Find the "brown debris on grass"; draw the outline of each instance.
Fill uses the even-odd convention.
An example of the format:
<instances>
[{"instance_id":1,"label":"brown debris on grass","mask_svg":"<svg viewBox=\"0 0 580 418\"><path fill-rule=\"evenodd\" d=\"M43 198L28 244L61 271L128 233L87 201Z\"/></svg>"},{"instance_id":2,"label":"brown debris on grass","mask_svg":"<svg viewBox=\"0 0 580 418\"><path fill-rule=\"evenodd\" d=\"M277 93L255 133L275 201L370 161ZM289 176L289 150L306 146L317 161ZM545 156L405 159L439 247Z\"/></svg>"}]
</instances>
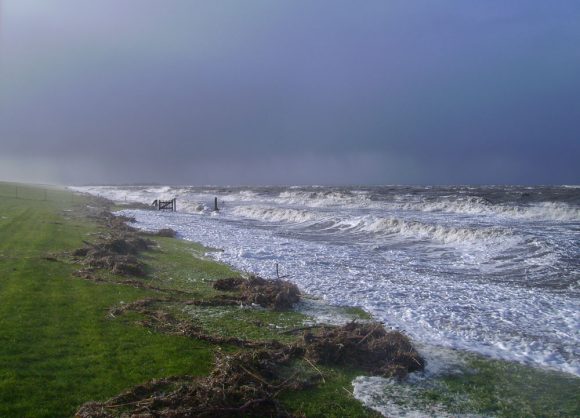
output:
<instances>
[{"instance_id":1,"label":"brown debris on grass","mask_svg":"<svg viewBox=\"0 0 580 418\"><path fill-rule=\"evenodd\" d=\"M283 280L269 280L254 276L248 279L237 278L221 279L214 283L215 289L226 293L204 300L187 300L181 295L174 294L135 301L110 309L109 314L114 317L130 312L137 313L134 317L139 324L157 332L185 336L217 345L235 346L244 349L234 354L217 353L214 370L209 376L196 378L187 376L157 379L135 387L104 402L89 402L81 406L75 416L81 418L152 417L290 417L277 400L279 394L288 390L301 390L324 381L324 368L315 365L333 365L354 367L374 374L403 377L409 372L422 369L425 363L405 336L397 332L387 331L379 323L361 324L353 322L341 327L327 326L299 328L303 337L288 345L276 340L261 341L211 335L190 320L181 320L170 311L177 306L191 305L206 306L245 304L256 304L272 310L287 310L300 300L300 292L294 284ZM77 276L94 281L106 281L94 274L94 270L103 268L122 275L145 275L145 267L136 256L153 245L153 241L138 236L133 228L125 224L132 219L114 216L106 210L97 217L109 230L110 234L96 244L89 244L73 253L85 267ZM133 279L116 282L158 291L165 291ZM155 235L170 236L170 232L159 232Z\"/></svg>"},{"instance_id":2,"label":"brown debris on grass","mask_svg":"<svg viewBox=\"0 0 580 418\"><path fill-rule=\"evenodd\" d=\"M387 331L381 323L360 323L352 322L340 327L323 327L313 332L307 331L303 336L303 341L306 352L305 357L319 364L345 365L362 369L375 375L404 377L410 372L424 369L424 360L415 349L407 337L398 331Z\"/></svg>"},{"instance_id":3,"label":"brown debris on grass","mask_svg":"<svg viewBox=\"0 0 580 418\"><path fill-rule=\"evenodd\" d=\"M302 390L324 381L324 373L314 364L341 365L360 368L374 374L402 377L409 372L422 369L424 362L411 345L408 339L398 332L387 332L380 323L360 324L353 322L341 327L325 326L313 333L307 331L301 341L285 345L278 343L272 346L239 345L255 349L231 354L218 353L213 371L208 377L194 378L185 376L154 380L136 387L102 403L88 402L77 411L76 417L82 418L145 417L292 417L277 401L278 394L288 390ZM183 334L217 343L231 343L234 339L200 335L199 331L191 332L195 327L176 320L169 314L160 310L156 304L168 299L146 299L123 306L116 314L130 310L146 314L147 318L143 323L160 331L181 330Z\"/></svg>"},{"instance_id":4,"label":"brown debris on grass","mask_svg":"<svg viewBox=\"0 0 580 418\"><path fill-rule=\"evenodd\" d=\"M167 417L292 417L276 399L280 392L290 389L302 389L313 385L320 379L319 375L303 371L299 373L292 368L292 362L302 353L294 347L287 347L277 350L262 350L232 354L218 353L213 371L209 376L200 378L180 377L157 379L143 385L137 386L103 403L89 402L82 406L77 412L75 416L79 418L108 418L120 416Z\"/></svg>"},{"instance_id":5,"label":"brown debris on grass","mask_svg":"<svg viewBox=\"0 0 580 418\"><path fill-rule=\"evenodd\" d=\"M278 349L291 346L303 353L306 359L318 364L354 367L368 372L374 375L404 377L410 372L422 370L425 364L424 360L415 349L408 338L398 331L387 331L381 323L363 323L351 322L342 326L322 326L313 330L308 330L303 333L302 339L291 345L285 345L277 340L263 341L244 340L234 337L221 337L207 334L199 327L189 321L179 320L162 308L161 304L171 302L190 304L185 302L168 298L148 298L113 308L110 312L113 317L128 311L141 313L144 317L140 324L160 332L187 336L217 344L227 344L241 347Z\"/></svg>"},{"instance_id":6,"label":"brown debris on grass","mask_svg":"<svg viewBox=\"0 0 580 418\"><path fill-rule=\"evenodd\" d=\"M145 276L146 272L145 265L136 257L139 253L152 247L155 243L148 239L140 237L133 233L116 230L112 236L107 237L101 242L94 244L85 242L85 247L76 250L71 254L75 257L82 258L82 264L89 268L96 269L106 269L116 274L128 276Z\"/></svg>"},{"instance_id":7,"label":"brown debris on grass","mask_svg":"<svg viewBox=\"0 0 580 418\"><path fill-rule=\"evenodd\" d=\"M219 279L214 284L215 289L223 291L235 291L239 292L239 300L244 303L249 304L256 304L266 308L272 309L277 311L288 310L296 303L300 301L300 293L298 287L294 284L288 281L282 280L266 279L252 275L249 279L235 278Z\"/></svg>"},{"instance_id":8,"label":"brown debris on grass","mask_svg":"<svg viewBox=\"0 0 580 418\"><path fill-rule=\"evenodd\" d=\"M46 261L54 262L58 262L59 261L57 257L53 255L47 255L40 258Z\"/></svg>"},{"instance_id":9,"label":"brown debris on grass","mask_svg":"<svg viewBox=\"0 0 580 418\"><path fill-rule=\"evenodd\" d=\"M112 273L121 275L146 276L145 265L134 256L130 255L121 255L106 253L96 253L91 254L90 252L83 261L83 264L88 267L94 269L98 269L98 268L110 270Z\"/></svg>"},{"instance_id":10,"label":"brown debris on grass","mask_svg":"<svg viewBox=\"0 0 580 418\"><path fill-rule=\"evenodd\" d=\"M215 281L213 285L214 289L222 291L235 291L240 289L240 287L246 279L240 278L226 278L224 279L219 279Z\"/></svg>"},{"instance_id":11,"label":"brown debris on grass","mask_svg":"<svg viewBox=\"0 0 580 418\"><path fill-rule=\"evenodd\" d=\"M174 238L177 236L177 232L174 230L170 228L164 228L152 233L148 233L151 235L162 237Z\"/></svg>"}]
</instances>

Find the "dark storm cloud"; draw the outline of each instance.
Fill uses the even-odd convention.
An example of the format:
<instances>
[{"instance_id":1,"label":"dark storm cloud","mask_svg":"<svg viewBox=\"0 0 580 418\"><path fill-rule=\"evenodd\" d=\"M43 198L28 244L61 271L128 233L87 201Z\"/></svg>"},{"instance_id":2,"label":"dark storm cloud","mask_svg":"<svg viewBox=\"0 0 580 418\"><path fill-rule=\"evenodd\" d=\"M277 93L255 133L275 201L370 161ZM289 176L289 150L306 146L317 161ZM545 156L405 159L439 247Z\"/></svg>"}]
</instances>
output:
<instances>
[{"instance_id":1,"label":"dark storm cloud","mask_svg":"<svg viewBox=\"0 0 580 418\"><path fill-rule=\"evenodd\" d=\"M0 177L75 182L280 183L577 183L580 176L577 161L580 154L580 5L575 1L542 2L468 1L167 1L64 1L4 0L0 5Z\"/></svg>"}]
</instances>

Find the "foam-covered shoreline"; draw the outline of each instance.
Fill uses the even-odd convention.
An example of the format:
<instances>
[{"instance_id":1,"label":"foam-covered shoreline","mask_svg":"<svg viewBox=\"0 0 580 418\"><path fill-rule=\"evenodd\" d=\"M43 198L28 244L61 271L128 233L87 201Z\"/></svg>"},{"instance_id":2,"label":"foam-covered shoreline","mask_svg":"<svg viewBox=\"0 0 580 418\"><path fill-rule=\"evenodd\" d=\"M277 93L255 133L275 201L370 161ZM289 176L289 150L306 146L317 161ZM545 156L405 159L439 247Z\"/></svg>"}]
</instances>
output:
<instances>
[{"instance_id":1,"label":"foam-covered shoreline","mask_svg":"<svg viewBox=\"0 0 580 418\"><path fill-rule=\"evenodd\" d=\"M310 207L271 207L267 203L271 196L261 197L257 190L220 197L226 207L220 215L211 217L208 210L197 211L195 215L186 213L128 212L136 218L140 227L154 229L168 226L178 230L180 237L225 250L214 255L216 259L240 269L271 277L275 261L303 289L334 304L361 306L385 323L403 330L424 343L468 350L492 357L538 365L580 375L580 364L574 353L580 321L577 299L565 292L546 292L536 287L526 287L526 274L539 274L554 263L561 263L552 249L538 238L525 238L512 232L518 224L505 223L496 225L488 223L473 229L460 218L451 218L447 225L439 223L447 218L437 217L435 226L419 221L377 216L363 212L353 217L356 222L342 221L335 210L326 206L317 211ZM394 248L373 252L372 247L363 251L360 246L329 246L318 241L292 238L292 234L301 234L304 226L327 227L325 234L338 231L335 235L342 239L345 231L358 240L370 240L383 233L390 241L394 233L403 246L415 239L429 251L418 260ZM455 262L464 264L462 280L434 280L433 275L447 264ZM501 280L506 271L521 281L522 285L505 285ZM515 258L514 267L505 266L497 260L507 256ZM498 281L482 281L479 277L482 271L491 277L498 273ZM529 256L511 255L518 247L527 247ZM154 193L170 193L173 189L157 188ZM381 271L384 276L378 281L372 271ZM558 224L547 220L547 230ZM277 233L283 229L290 232L288 236ZM518 266L523 266L521 278L517 270ZM197 200L210 199L207 193ZM117 189L119 198L126 191ZM450 225L456 219L459 226ZM427 268L427 275L420 272Z\"/></svg>"}]
</instances>

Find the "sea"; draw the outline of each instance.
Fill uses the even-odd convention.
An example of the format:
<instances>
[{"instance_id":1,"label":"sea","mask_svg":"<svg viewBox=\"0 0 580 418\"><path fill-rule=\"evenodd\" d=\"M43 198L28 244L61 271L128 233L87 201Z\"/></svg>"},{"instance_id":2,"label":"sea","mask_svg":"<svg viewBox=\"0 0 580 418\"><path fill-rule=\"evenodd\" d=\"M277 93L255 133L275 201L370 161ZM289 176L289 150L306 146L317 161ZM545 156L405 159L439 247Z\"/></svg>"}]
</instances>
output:
<instances>
[{"instance_id":1,"label":"sea","mask_svg":"<svg viewBox=\"0 0 580 418\"><path fill-rule=\"evenodd\" d=\"M72 189L105 197L119 202L151 204L156 199L177 199L177 212L126 209L123 213L136 219L135 225L146 230L173 228L179 237L221 250L209 255L242 271L272 278L278 274L297 284L303 292L331 304L361 307L388 327L403 331L421 346L463 350L492 358L508 360L580 376L580 186L363 186L341 187L315 186L213 187L171 186L86 186ZM214 211L214 200L217 196L219 211Z\"/></svg>"}]
</instances>

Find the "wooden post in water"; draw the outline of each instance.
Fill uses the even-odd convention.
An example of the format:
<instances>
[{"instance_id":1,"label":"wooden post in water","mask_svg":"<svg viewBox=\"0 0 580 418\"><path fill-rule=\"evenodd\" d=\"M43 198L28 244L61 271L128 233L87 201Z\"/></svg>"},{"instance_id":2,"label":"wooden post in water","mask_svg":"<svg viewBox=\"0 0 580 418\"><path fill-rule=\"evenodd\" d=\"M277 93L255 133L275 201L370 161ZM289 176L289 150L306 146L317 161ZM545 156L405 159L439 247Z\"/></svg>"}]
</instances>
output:
<instances>
[{"instance_id":1,"label":"wooden post in water","mask_svg":"<svg viewBox=\"0 0 580 418\"><path fill-rule=\"evenodd\" d=\"M219 198L215 197L214 202L214 211L219 211L218 204L218 199Z\"/></svg>"},{"instance_id":2,"label":"wooden post in water","mask_svg":"<svg viewBox=\"0 0 580 418\"><path fill-rule=\"evenodd\" d=\"M173 204L172 208L175 213L176 211L176 198L173 198Z\"/></svg>"}]
</instances>

